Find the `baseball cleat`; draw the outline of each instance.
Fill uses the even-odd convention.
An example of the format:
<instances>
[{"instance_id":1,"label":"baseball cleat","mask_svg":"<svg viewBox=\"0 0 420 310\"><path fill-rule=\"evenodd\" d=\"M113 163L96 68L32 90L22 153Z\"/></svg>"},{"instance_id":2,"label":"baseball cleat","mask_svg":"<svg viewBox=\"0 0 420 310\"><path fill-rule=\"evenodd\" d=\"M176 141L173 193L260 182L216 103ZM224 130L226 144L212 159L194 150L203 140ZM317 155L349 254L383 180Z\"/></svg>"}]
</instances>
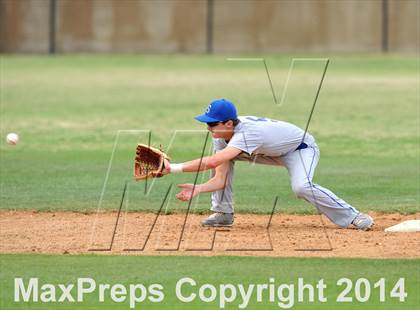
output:
<instances>
[{"instance_id":1,"label":"baseball cleat","mask_svg":"<svg viewBox=\"0 0 420 310\"><path fill-rule=\"evenodd\" d=\"M352 222L352 223L356 228L360 230L367 231L371 229L374 224L374 220L368 214L360 213L359 213Z\"/></svg>"},{"instance_id":2,"label":"baseball cleat","mask_svg":"<svg viewBox=\"0 0 420 310\"><path fill-rule=\"evenodd\" d=\"M203 226L221 227L222 226L232 226L232 225L234 221L234 217L233 213L224 213L218 212L212 214L201 222Z\"/></svg>"}]
</instances>

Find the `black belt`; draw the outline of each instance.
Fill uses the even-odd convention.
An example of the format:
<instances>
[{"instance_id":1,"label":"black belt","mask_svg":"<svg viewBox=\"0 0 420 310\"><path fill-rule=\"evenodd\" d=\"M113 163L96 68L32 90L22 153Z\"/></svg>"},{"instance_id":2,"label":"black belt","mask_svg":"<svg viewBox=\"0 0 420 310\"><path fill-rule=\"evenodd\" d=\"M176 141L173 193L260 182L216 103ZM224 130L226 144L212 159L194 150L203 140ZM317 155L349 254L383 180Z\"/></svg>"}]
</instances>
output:
<instances>
[{"instance_id":1,"label":"black belt","mask_svg":"<svg viewBox=\"0 0 420 310\"><path fill-rule=\"evenodd\" d=\"M299 150L307 148L309 146L307 144L302 142L296 149L297 150Z\"/></svg>"}]
</instances>

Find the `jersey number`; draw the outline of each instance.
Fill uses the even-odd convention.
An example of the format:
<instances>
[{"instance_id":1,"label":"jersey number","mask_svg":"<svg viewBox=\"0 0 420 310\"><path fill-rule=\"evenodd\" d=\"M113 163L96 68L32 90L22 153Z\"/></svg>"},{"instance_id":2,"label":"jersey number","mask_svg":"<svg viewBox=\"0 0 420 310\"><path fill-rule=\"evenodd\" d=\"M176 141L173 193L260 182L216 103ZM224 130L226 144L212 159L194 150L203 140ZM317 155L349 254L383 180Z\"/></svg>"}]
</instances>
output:
<instances>
[{"instance_id":1,"label":"jersey number","mask_svg":"<svg viewBox=\"0 0 420 310\"><path fill-rule=\"evenodd\" d=\"M258 117L260 118L254 117L246 117L246 119L253 121L261 121L265 122L267 121L276 122L278 121L266 118Z\"/></svg>"}]
</instances>

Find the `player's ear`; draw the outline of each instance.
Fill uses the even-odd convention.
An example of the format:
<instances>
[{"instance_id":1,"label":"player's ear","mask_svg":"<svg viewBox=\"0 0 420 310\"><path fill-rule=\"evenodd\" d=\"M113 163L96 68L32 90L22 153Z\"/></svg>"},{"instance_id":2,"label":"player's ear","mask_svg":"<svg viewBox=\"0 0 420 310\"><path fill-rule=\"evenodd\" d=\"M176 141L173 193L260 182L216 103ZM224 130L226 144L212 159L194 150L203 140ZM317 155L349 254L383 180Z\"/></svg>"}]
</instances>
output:
<instances>
[{"instance_id":1,"label":"player's ear","mask_svg":"<svg viewBox=\"0 0 420 310\"><path fill-rule=\"evenodd\" d=\"M225 123L228 127L233 127L233 122L234 121L230 120Z\"/></svg>"}]
</instances>

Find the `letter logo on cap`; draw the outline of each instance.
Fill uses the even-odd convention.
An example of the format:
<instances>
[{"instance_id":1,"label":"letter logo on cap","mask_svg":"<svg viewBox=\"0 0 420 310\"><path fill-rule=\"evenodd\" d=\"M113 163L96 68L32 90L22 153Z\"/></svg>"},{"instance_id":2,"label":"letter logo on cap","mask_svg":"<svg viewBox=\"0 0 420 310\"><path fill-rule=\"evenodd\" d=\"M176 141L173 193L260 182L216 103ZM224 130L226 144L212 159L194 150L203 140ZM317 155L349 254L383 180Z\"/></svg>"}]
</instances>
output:
<instances>
[{"instance_id":1,"label":"letter logo on cap","mask_svg":"<svg viewBox=\"0 0 420 310\"><path fill-rule=\"evenodd\" d=\"M211 104L209 104L209 106L207 108L206 113L209 113L211 109Z\"/></svg>"}]
</instances>

